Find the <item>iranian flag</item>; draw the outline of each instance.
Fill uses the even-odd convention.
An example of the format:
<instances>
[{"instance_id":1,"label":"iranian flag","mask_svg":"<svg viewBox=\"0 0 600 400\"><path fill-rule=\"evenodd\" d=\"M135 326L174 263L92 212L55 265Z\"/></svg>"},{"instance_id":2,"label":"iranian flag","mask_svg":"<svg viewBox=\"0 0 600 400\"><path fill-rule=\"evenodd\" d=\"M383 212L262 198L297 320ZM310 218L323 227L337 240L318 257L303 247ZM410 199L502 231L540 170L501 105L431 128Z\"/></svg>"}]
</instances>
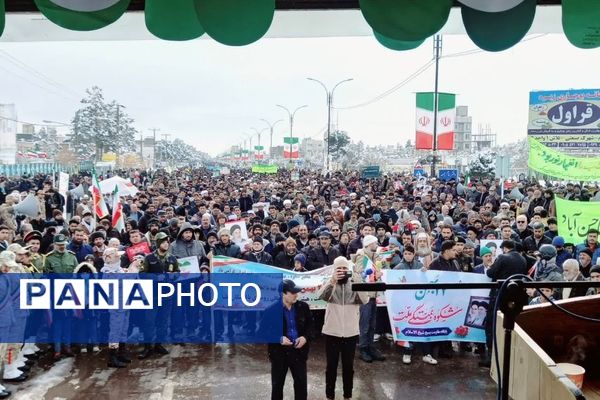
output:
<instances>
[{"instance_id":1,"label":"iranian flag","mask_svg":"<svg viewBox=\"0 0 600 400\"><path fill-rule=\"evenodd\" d=\"M263 160L265 155L264 148L264 146L255 146L255 159L258 160Z\"/></svg>"},{"instance_id":2,"label":"iranian flag","mask_svg":"<svg viewBox=\"0 0 600 400\"><path fill-rule=\"evenodd\" d=\"M416 150L429 150L433 149L434 118L434 92L416 93ZM455 99L455 94L445 93L438 93L437 136L437 150L453 150L454 144Z\"/></svg>"},{"instance_id":3,"label":"iranian flag","mask_svg":"<svg viewBox=\"0 0 600 400\"><path fill-rule=\"evenodd\" d=\"M125 224L123 212L123 206L120 200L119 189L117 184L113 193L112 226L119 232L125 231Z\"/></svg>"},{"instance_id":4,"label":"iranian flag","mask_svg":"<svg viewBox=\"0 0 600 400\"><path fill-rule=\"evenodd\" d=\"M102 194L96 174L93 171L92 176L92 190L93 208L96 218L101 219L109 215L107 207Z\"/></svg>"},{"instance_id":5,"label":"iranian flag","mask_svg":"<svg viewBox=\"0 0 600 400\"><path fill-rule=\"evenodd\" d=\"M298 138L297 138L288 137L284 138L284 158L292 159L296 159L299 158L299 142Z\"/></svg>"}]
</instances>

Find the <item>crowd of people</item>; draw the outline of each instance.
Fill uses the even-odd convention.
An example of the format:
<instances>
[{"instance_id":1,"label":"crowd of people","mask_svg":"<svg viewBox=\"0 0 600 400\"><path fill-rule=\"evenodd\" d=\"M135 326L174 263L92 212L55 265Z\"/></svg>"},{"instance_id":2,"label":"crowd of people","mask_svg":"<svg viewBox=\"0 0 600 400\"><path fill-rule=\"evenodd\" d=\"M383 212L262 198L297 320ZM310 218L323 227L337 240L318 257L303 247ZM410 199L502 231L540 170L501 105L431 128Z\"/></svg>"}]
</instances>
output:
<instances>
[{"instance_id":1,"label":"crowd of people","mask_svg":"<svg viewBox=\"0 0 600 400\"><path fill-rule=\"evenodd\" d=\"M177 273L179 258L197 257L200 266L208 271L214 256L229 256L296 271L309 271L333 264L334 272L329 283L320 289L319 297L328 303L323 317L297 300L298 287L291 281L282 282L284 330L280 344L268 345L272 369L272 399L282 399L286 370L293 372L295 399L307 399L306 363L309 345L320 333L324 337L327 359L325 397L334 399L338 362L341 356L344 399L352 398L355 350L358 346L359 359L366 363L386 360L375 344L382 338L392 339L386 308L376 306L376 293L351 291L351 283L365 280L364 259L390 269L455 271L484 274L496 281L517 274L526 274L537 281L549 281L548 294L555 299L596 294L597 290L552 289L551 281L600 280L600 249L597 229L590 229L582 243L570 243L559 235L554 196L583 201L593 200L593 189L577 184L548 186L532 181L514 183L511 187L502 187L499 179L444 181L401 175L388 175L375 179L363 179L358 172L338 172L325 175L302 170L295 181L288 170L267 176L234 169L228 175L215 178L210 170L183 168L173 172L129 170L113 172L130 180L139 192L122 198L125 230L117 232L109 217L98 220L95 215L91 193L92 179L88 173L70 177L70 191L66 198L59 194L50 177L41 175L0 180L0 266L2 273ZM481 366L490 366L492 317L485 319L488 344L452 346L449 342L414 344L402 349L402 362L411 364L414 346L421 349L423 362L432 365L458 351L475 351L481 355ZM26 380L31 365L42 350L35 343L0 345L4 367L3 378L7 383ZM138 358L169 354L161 340L169 326L155 313L156 328L146 340ZM53 356L57 360L75 355L68 324L55 324ZM108 367L125 367L132 361L127 346L116 340L108 344ZM39 208L36 217L19 214L14 207L31 192L37 196ZM111 313L110 323L127 329L127 313ZM80 351L99 352L98 343L78 343ZM382 246L394 252L391 259L382 260L376 250ZM32 337L40 323L26 323L24 337ZM231 221L244 221L248 238L241 238L239 226L231 226ZM491 291L487 310L493 310L496 293ZM546 301L535 292L530 292L532 303ZM55 321L70 317L64 312L53 315ZM381 271L376 269L371 280L381 279ZM11 395L5 387L0 393L0 399ZM225 334L225 324L217 334Z\"/></svg>"}]
</instances>

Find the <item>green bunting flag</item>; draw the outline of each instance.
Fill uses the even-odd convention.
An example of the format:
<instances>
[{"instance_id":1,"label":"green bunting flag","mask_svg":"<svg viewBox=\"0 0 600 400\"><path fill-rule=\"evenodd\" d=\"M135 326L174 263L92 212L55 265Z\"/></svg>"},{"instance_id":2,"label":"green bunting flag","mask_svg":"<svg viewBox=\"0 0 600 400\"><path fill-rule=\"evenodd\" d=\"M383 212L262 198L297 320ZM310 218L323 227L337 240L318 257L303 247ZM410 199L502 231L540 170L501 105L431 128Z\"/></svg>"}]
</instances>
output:
<instances>
[{"instance_id":1,"label":"green bunting flag","mask_svg":"<svg viewBox=\"0 0 600 400\"><path fill-rule=\"evenodd\" d=\"M360 6L363 15L373 30L387 38L402 41L414 42L426 39L439 31L447 21L453 1L449 0L360 0Z\"/></svg>"},{"instance_id":2,"label":"green bunting flag","mask_svg":"<svg viewBox=\"0 0 600 400\"><path fill-rule=\"evenodd\" d=\"M506 11L515 7L525 0L458 0L463 4L471 8L479 11L493 13Z\"/></svg>"},{"instance_id":3,"label":"green bunting flag","mask_svg":"<svg viewBox=\"0 0 600 400\"><path fill-rule=\"evenodd\" d=\"M78 31L90 31L102 28L111 24L120 18L125 12L129 6L130 0L35 0L37 7L44 16L54 23L66 29Z\"/></svg>"},{"instance_id":4,"label":"green bunting flag","mask_svg":"<svg viewBox=\"0 0 600 400\"><path fill-rule=\"evenodd\" d=\"M269 28L273 19L275 8L275 0L196 0L196 6L201 25L212 38L221 43L232 46L243 46L254 42L263 37Z\"/></svg>"},{"instance_id":5,"label":"green bunting flag","mask_svg":"<svg viewBox=\"0 0 600 400\"><path fill-rule=\"evenodd\" d=\"M425 40L425 39L417 41L402 41L388 38L374 31L374 35L378 42L387 48L393 50L398 51L402 51L411 50L416 48L420 46Z\"/></svg>"},{"instance_id":6,"label":"green bunting flag","mask_svg":"<svg viewBox=\"0 0 600 400\"><path fill-rule=\"evenodd\" d=\"M0 0L0 37L2 34L4 29L5 23L5 7L4 0Z\"/></svg>"},{"instance_id":7,"label":"green bunting flag","mask_svg":"<svg viewBox=\"0 0 600 400\"><path fill-rule=\"evenodd\" d=\"M587 233L590 229L600 229L600 202L589 202L573 201L565 200L557 197L555 198L558 227L558 232L560 236L564 237L565 241L576 244L581 243L586 239Z\"/></svg>"},{"instance_id":8,"label":"green bunting flag","mask_svg":"<svg viewBox=\"0 0 600 400\"><path fill-rule=\"evenodd\" d=\"M195 4L196 0L146 0L145 5L145 21L147 29L155 36L163 40L182 41L198 38L205 33L203 28L200 23Z\"/></svg>"},{"instance_id":9,"label":"green bunting flag","mask_svg":"<svg viewBox=\"0 0 600 400\"><path fill-rule=\"evenodd\" d=\"M568 39L574 46L585 49L588 49L600 47L600 2L588 0L562 0L562 23L564 32Z\"/></svg>"},{"instance_id":10,"label":"green bunting flag","mask_svg":"<svg viewBox=\"0 0 600 400\"><path fill-rule=\"evenodd\" d=\"M567 180L586 181L593 181L600 180L600 157L592 157L588 158L580 157L574 157L561 153L546 146L534 138L529 137L529 155L528 164L529 168L543 174L558 178Z\"/></svg>"},{"instance_id":11,"label":"green bunting flag","mask_svg":"<svg viewBox=\"0 0 600 400\"><path fill-rule=\"evenodd\" d=\"M525 0L520 4L513 8L502 12L484 12L462 5L462 17L464 25L468 35L475 44L482 49L489 51L501 51L510 48L519 42L528 32L532 24L535 15L536 7L536 0Z\"/></svg>"}]
</instances>

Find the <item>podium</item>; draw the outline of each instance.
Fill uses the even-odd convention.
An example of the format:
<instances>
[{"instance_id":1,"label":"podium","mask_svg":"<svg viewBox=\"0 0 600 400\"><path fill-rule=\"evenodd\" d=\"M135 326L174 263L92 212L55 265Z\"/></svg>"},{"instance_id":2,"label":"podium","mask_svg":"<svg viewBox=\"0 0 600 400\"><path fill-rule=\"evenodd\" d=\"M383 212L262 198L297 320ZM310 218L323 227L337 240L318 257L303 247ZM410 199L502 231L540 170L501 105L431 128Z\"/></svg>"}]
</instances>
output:
<instances>
[{"instance_id":1,"label":"podium","mask_svg":"<svg viewBox=\"0 0 600 400\"><path fill-rule=\"evenodd\" d=\"M512 333L509 396L514 400L600 400L600 368L588 368L588 365L596 364L600 366L600 324L573 318L548 303L531 306L526 306L516 320L515 329ZM571 356L569 342L576 335L583 335L587 349L583 366L586 370L583 387L581 390L560 370L557 364L566 361ZM558 301L556 302L571 312L593 318L600 318L600 295ZM500 311L497 316L496 331L499 360L502 366L504 343L503 315ZM491 376L495 381L498 379L494 360L492 360Z\"/></svg>"}]
</instances>

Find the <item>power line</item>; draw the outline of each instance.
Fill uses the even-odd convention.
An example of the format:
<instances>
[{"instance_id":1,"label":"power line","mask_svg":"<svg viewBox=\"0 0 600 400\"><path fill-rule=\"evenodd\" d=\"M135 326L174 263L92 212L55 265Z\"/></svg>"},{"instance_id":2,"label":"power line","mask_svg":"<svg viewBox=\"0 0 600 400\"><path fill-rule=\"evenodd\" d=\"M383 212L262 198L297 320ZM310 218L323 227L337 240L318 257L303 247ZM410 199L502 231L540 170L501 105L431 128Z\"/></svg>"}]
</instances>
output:
<instances>
[{"instance_id":1,"label":"power line","mask_svg":"<svg viewBox=\"0 0 600 400\"><path fill-rule=\"evenodd\" d=\"M4 67L4 66L0 65L0 68L10 74L11 74L20 79L47 92L67 98L64 95L56 91L46 87L44 87L36 83L31 81L25 77L11 70Z\"/></svg>"},{"instance_id":2,"label":"power line","mask_svg":"<svg viewBox=\"0 0 600 400\"><path fill-rule=\"evenodd\" d=\"M346 110L358 108L366 106L374 103L388 96L398 90L423 73L433 65L434 61L430 59L430 61L423 65L410 75L402 81L396 85L372 99L365 102L350 106L344 107L333 107L334 109L341 110Z\"/></svg>"},{"instance_id":3,"label":"power line","mask_svg":"<svg viewBox=\"0 0 600 400\"><path fill-rule=\"evenodd\" d=\"M79 94L75 91L62 84L51 78L10 54L6 51L0 49L0 53L4 56L5 60L16 66L16 67L26 71L43 81L47 84L57 89L62 90L68 95L76 98Z\"/></svg>"},{"instance_id":4,"label":"power line","mask_svg":"<svg viewBox=\"0 0 600 400\"><path fill-rule=\"evenodd\" d=\"M11 121L23 124L31 125L36 126L50 127L54 127L55 125L47 123L35 123L24 121L19 120L6 117L2 116L0 116L0 119Z\"/></svg>"},{"instance_id":5,"label":"power line","mask_svg":"<svg viewBox=\"0 0 600 400\"><path fill-rule=\"evenodd\" d=\"M434 60L430 60L429 62L423 65L412 74L407 77L406 79L384 92L370 100L352 106L344 107L333 107L334 109L341 110L348 110L363 107L374 103L384 98L398 90L423 73L433 65ZM486 51L478 48L468 50L454 53L439 57L442 58L449 58L467 56ZM538 39L547 35L545 32L541 34L523 39L520 43Z\"/></svg>"}]
</instances>

